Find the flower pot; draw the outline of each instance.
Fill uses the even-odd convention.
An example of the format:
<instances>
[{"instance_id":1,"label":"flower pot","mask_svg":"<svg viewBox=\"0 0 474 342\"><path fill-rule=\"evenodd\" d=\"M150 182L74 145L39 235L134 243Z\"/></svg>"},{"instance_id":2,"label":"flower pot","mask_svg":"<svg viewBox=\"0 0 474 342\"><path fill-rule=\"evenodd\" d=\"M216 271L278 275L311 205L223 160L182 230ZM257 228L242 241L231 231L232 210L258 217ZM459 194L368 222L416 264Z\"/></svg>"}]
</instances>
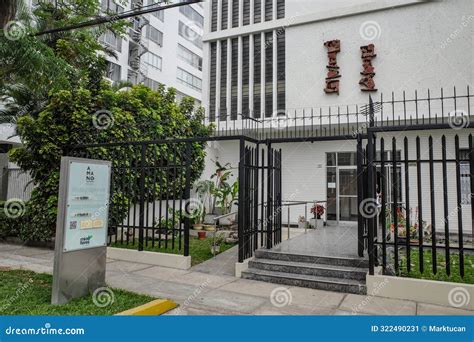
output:
<instances>
[{"instance_id":1,"label":"flower pot","mask_svg":"<svg viewBox=\"0 0 474 342\"><path fill-rule=\"evenodd\" d=\"M317 219L313 218L311 218L309 222L310 227L313 228L317 228Z\"/></svg>"},{"instance_id":2,"label":"flower pot","mask_svg":"<svg viewBox=\"0 0 474 342\"><path fill-rule=\"evenodd\" d=\"M318 218L316 221L316 226L317 228L321 228L324 227L324 222L322 218Z\"/></svg>"},{"instance_id":3,"label":"flower pot","mask_svg":"<svg viewBox=\"0 0 474 342\"><path fill-rule=\"evenodd\" d=\"M205 240L206 236L206 232L204 231L198 231L198 239L201 240Z\"/></svg>"},{"instance_id":4,"label":"flower pot","mask_svg":"<svg viewBox=\"0 0 474 342\"><path fill-rule=\"evenodd\" d=\"M207 231L215 231L215 227L212 225L204 225L204 230Z\"/></svg>"},{"instance_id":5,"label":"flower pot","mask_svg":"<svg viewBox=\"0 0 474 342\"><path fill-rule=\"evenodd\" d=\"M198 231L203 229L203 225L201 224L193 224L193 229Z\"/></svg>"}]
</instances>

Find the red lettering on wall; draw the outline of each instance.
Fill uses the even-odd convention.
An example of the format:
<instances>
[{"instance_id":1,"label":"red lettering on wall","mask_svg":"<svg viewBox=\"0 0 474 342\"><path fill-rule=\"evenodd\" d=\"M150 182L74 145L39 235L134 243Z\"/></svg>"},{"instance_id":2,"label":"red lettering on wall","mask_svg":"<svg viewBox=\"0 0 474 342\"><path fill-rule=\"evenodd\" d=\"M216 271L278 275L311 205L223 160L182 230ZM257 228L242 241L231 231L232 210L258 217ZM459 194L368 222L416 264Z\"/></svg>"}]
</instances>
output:
<instances>
[{"instance_id":1,"label":"red lettering on wall","mask_svg":"<svg viewBox=\"0 0 474 342\"><path fill-rule=\"evenodd\" d=\"M339 71L339 67L337 64L337 55L340 51L340 40L332 40L324 43L324 45L328 51L328 64L326 67L328 70L326 80L326 85L325 90L324 88L325 93L334 93L339 94L339 79L341 76Z\"/></svg>"},{"instance_id":2,"label":"red lettering on wall","mask_svg":"<svg viewBox=\"0 0 474 342\"><path fill-rule=\"evenodd\" d=\"M376 57L374 44L368 44L370 45L360 47L362 55L361 57L363 62L362 65L363 69L360 73L362 77L359 83L362 91L367 91L371 92L376 91L374 79L375 74L375 70L372 64L372 59Z\"/></svg>"}]
</instances>

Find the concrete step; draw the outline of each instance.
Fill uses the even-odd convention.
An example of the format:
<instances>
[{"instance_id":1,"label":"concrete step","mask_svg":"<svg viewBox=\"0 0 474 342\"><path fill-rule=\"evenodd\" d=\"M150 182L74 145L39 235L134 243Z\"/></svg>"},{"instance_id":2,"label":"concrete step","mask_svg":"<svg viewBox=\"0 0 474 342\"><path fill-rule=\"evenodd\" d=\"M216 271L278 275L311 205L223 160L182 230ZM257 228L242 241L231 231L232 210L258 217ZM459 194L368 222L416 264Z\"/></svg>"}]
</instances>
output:
<instances>
[{"instance_id":1,"label":"concrete step","mask_svg":"<svg viewBox=\"0 0 474 342\"><path fill-rule=\"evenodd\" d=\"M346 279L308 275L262 270L260 269L250 268L243 272L242 273L242 278L273 283L278 284L324 290L357 294L366 294L366 285L360 281L352 279Z\"/></svg>"},{"instance_id":2,"label":"concrete step","mask_svg":"<svg viewBox=\"0 0 474 342\"><path fill-rule=\"evenodd\" d=\"M357 258L337 257L327 256L307 255L272 251L268 250L261 249L255 251L255 259L266 259L286 261L295 262L300 262L312 264L339 266L358 267L363 269L368 268L368 260L363 258Z\"/></svg>"},{"instance_id":3,"label":"concrete step","mask_svg":"<svg viewBox=\"0 0 474 342\"><path fill-rule=\"evenodd\" d=\"M249 262L249 267L254 269L287 273L307 275L336 278L345 279L354 279L365 283L366 275L368 270L359 267L341 266L336 266L324 264L316 264L290 261L266 259L257 258Z\"/></svg>"}]
</instances>

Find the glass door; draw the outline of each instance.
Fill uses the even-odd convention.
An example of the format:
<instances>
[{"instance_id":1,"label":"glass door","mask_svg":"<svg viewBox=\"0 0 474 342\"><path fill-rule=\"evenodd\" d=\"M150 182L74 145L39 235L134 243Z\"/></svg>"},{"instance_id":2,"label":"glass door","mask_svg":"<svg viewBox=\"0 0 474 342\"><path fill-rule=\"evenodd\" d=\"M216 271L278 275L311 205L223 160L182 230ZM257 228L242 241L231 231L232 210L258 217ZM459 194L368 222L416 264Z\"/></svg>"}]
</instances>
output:
<instances>
[{"instance_id":1,"label":"glass door","mask_svg":"<svg viewBox=\"0 0 474 342\"><path fill-rule=\"evenodd\" d=\"M338 196L339 220L344 221L357 221L358 214L357 199L357 171L356 167L339 167L338 170Z\"/></svg>"}]
</instances>

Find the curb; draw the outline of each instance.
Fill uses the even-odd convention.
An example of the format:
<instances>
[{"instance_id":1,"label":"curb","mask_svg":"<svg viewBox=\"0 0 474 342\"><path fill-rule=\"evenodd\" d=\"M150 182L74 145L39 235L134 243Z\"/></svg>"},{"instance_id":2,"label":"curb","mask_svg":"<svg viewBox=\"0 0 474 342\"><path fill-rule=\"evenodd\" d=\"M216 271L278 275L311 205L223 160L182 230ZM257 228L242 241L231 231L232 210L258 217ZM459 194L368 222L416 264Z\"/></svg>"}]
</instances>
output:
<instances>
[{"instance_id":1,"label":"curb","mask_svg":"<svg viewBox=\"0 0 474 342\"><path fill-rule=\"evenodd\" d=\"M161 315L179 306L174 302L170 300L157 299L150 302L131 309L126 310L115 315L141 315L143 316L148 315Z\"/></svg>"}]
</instances>

